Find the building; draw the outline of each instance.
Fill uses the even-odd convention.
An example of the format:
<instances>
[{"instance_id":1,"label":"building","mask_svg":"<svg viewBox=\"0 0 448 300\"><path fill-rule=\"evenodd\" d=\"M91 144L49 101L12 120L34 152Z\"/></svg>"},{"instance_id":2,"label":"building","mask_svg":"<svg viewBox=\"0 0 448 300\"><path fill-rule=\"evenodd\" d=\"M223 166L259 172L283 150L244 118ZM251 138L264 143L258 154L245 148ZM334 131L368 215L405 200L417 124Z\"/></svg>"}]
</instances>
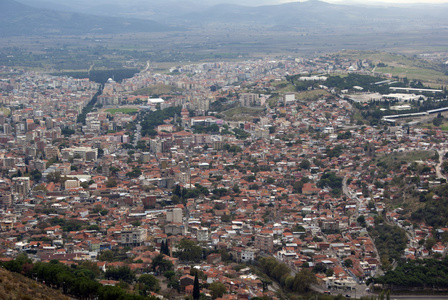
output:
<instances>
[{"instance_id":1,"label":"building","mask_svg":"<svg viewBox=\"0 0 448 300\"><path fill-rule=\"evenodd\" d=\"M258 105L259 101L259 96L258 94L250 93L242 93L239 98L241 106L248 107L250 107Z\"/></svg>"},{"instance_id":2,"label":"building","mask_svg":"<svg viewBox=\"0 0 448 300\"><path fill-rule=\"evenodd\" d=\"M285 94L284 97L284 101L286 104L289 103L293 102L297 99L295 99L295 94L293 93L287 93L289 94Z\"/></svg>"},{"instance_id":3,"label":"building","mask_svg":"<svg viewBox=\"0 0 448 300\"><path fill-rule=\"evenodd\" d=\"M80 186L80 182L77 180L66 180L64 184L65 184L65 189L70 189L79 188Z\"/></svg>"},{"instance_id":4,"label":"building","mask_svg":"<svg viewBox=\"0 0 448 300\"><path fill-rule=\"evenodd\" d=\"M182 215L183 213L181 208L175 208L166 212L166 220L167 222L178 223L182 223Z\"/></svg>"},{"instance_id":5,"label":"building","mask_svg":"<svg viewBox=\"0 0 448 300\"><path fill-rule=\"evenodd\" d=\"M16 193L21 195L24 196L28 194L30 189L30 178L28 177L15 177L12 179L13 183L13 193Z\"/></svg>"},{"instance_id":6,"label":"building","mask_svg":"<svg viewBox=\"0 0 448 300\"><path fill-rule=\"evenodd\" d=\"M133 228L131 229L125 229L121 231L121 235L120 240L122 246L129 246L134 247L143 245L147 238L147 233L146 229L142 228Z\"/></svg>"},{"instance_id":7,"label":"building","mask_svg":"<svg viewBox=\"0 0 448 300\"><path fill-rule=\"evenodd\" d=\"M165 224L164 230L165 234L178 235L186 235L186 229L184 225L180 223L171 223L166 225Z\"/></svg>"},{"instance_id":8,"label":"building","mask_svg":"<svg viewBox=\"0 0 448 300\"><path fill-rule=\"evenodd\" d=\"M243 262L247 262L254 261L256 257L256 255L259 251L258 249L250 248L246 248L241 251L241 261Z\"/></svg>"},{"instance_id":9,"label":"building","mask_svg":"<svg viewBox=\"0 0 448 300\"><path fill-rule=\"evenodd\" d=\"M209 239L208 228L202 228L197 230L197 239L199 242L204 241L208 241Z\"/></svg>"},{"instance_id":10,"label":"building","mask_svg":"<svg viewBox=\"0 0 448 300\"><path fill-rule=\"evenodd\" d=\"M272 235L262 234L257 234L255 237L254 246L257 250L258 249L262 251L271 252L273 251L273 237Z\"/></svg>"}]
</instances>

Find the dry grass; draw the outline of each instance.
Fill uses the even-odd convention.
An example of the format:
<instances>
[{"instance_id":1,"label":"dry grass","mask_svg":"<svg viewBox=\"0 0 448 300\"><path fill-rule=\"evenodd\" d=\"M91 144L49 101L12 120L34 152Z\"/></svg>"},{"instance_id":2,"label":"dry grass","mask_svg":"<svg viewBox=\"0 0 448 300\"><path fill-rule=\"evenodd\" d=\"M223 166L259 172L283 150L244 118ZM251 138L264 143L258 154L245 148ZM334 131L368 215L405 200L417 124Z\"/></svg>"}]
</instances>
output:
<instances>
[{"instance_id":1,"label":"dry grass","mask_svg":"<svg viewBox=\"0 0 448 300\"><path fill-rule=\"evenodd\" d=\"M0 267L0 300L7 300L11 299L24 300L43 299L52 300L52 299L59 300L69 300L70 298L62 294L60 291L52 289L42 284L36 282L19 274L10 272Z\"/></svg>"}]
</instances>

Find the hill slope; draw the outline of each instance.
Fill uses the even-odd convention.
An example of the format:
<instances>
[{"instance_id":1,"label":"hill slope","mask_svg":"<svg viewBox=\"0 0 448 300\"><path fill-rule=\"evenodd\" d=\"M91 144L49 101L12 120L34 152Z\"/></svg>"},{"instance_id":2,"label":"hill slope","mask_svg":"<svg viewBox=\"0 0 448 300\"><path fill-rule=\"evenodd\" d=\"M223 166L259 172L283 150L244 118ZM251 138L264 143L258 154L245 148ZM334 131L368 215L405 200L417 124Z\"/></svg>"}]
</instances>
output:
<instances>
[{"instance_id":1,"label":"hill slope","mask_svg":"<svg viewBox=\"0 0 448 300\"><path fill-rule=\"evenodd\" d=\"M66 300L71 299L60 292L56 290L50 288L42 284L36 282L17 273L10 272L4 269L5 268L0 268L0 299L30 299L28 300L37 299L45 299Z\"/></svg>"},{"instance_id":2,"label":"hill slope","mask_svg":"<svg viewBox=\"0 0 448 300\"><path fill-rule=\"evenodd\" d=\"M6 36L29 35L44 35L53 34L72 35L94 33L102 34L138 32L150 32L167 31L171 28L153 21L127 18L121 18L98 16L69 12L64 12L41 9L37 9L13 0L0 0L0 27L2 31L1 35Z\"/></svg>"}]
</instances>

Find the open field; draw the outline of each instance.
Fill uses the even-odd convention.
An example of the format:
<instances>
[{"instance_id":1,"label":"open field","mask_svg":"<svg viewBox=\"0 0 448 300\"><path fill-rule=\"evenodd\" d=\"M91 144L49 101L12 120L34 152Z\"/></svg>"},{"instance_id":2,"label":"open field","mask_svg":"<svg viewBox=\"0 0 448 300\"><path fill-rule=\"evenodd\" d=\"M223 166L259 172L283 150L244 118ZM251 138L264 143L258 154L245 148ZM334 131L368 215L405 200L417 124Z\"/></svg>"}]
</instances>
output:
<instances>
[{"instance_id":1,"label":"open field","mask_svg":"<svg viewBox=\"0 0 448 300\"><path fill-rule=\"evenodd\" d=\"M226 116L226 120L239 121L246 120L249 118L260 116L260 113L265 109L263 108L258 108L240 107L236 107L222 113Z\"/></svg>"},{"instance_id":2,"label":"open field","mask_svg":"<svg viewBox=\"0 0 448 300\"><path fill-rule=\"evenodd\" d=\"M11 113L9 109L4 107L0 107L0 112L3 112L4 115L9 115Z\"/></svg>"},{"instance_id":3,"label":"open field","mask_svg":"<svg viewBox=\"0 0 448 300\"><path fill-rule=\"evenodd\" d=\"M406 77L411 80L413 79L420 80L426 84L438 88L442 85L446 85L448 82L448 75L441 71L436 63L427 61L411 56L406 56L401 54L397 54L373 51L344 51L336 54L336 56L343 58L358 59L369 59L375 64L382 63L386 65L385 67L376 67L374 72L383 73L387 73L401 78ZM431 52L436 51L433 48Z\"/></svg>"},{"instance_id":4,"label":"open field","mask_svg":"<svg viewBox=\"0 0 448 300\"><path fill-rule=\"evenodd\" d=\"M399 161L397 162L405 161L406 163L410 163L416 161L420 161L420 160L424 161L431 157L436 153L433 151L428 151L420 150L420 151L398 152L397 152L383 156L379 156L377 160L381 162L385 162L388 165L392 165L393 163Z\"/></svg>"},{"instance_id":5,"label":"open field","mask_svg":"<svg viewBox=\"0 0 448 300\"><path fill-rule=\"evenodd\" d=\"M113 108L105 110L107 112L111 114L121 113L126 114L138 112L138 109L136 108L122 107L124 108Z\"/></svg>"},{"instance_id":6,"label":"open field","mask_svg":"<svg viewBox=\"0 0 448 300\"><path fill-rule=\"evenodd\" d=\"M305 91L298 93L296 93L296 99L305 101L310 100L317 100L323 96L332 95L325 90L321 89L317 89L315 90Z\"/></svg>"},{"instance_id":7,"label":"open field","mask_svg":"<svg viewBox=\"0 0 448 300\"><path fill-rule=\"evenodd\" d=\"M156 84L158 85L151 86L146 88L140 89L132 93L134 95L149 95L147 96L157 95L168 94L177 92L181 92L182 90L181 88L177 88L169 85L161 84Z\"/></svg>"},{"instance_id":8,"label":"open field","mask_svg":"<svg viewBox=\"0 0 448 300\"><path fill-rule=\"evenodd\" d=\"M245 27L228 25L224 30L221 26L202 28L181 32L117 34L109 35L57 36L0 37L0 50L11 51L20 50L22 54L1 62L0 64L51 69L66 70L77 68L87 70L94 62L97 67L112 67L117 63L129 61L130 56L142 69L148 60L159 70L169 66L160 63L168 63L172 66L195 62L207 61L244 60L250 58L273 57L288 55L295 57L313 57L327 53L334 53L344 49L349 50L377 51L399 53L410 55L434 51L448 51L448 39L440 38L448 35L448 29L439 31L437 35L425 30L405 33L346 34L342 35L335 32L321 34L313 32L289 31L276 31L254 26ZM388 62L387 57L379 57L373 52L367 52L360 57ZM73 65L66 62L72 61Z\"/></svg>"},{"instance_id":9,"label":"open field","mask_svg":"<svg viewBox=\"0 0 448 300\"><path fill-rule=\"evenodd\" d=\"M442 72L434 70L424 68L420 68L411 66L401 65L394 63L393 62L390 66L386 67L376 68L376 72L385 73L389 73L393 75L393 76L397 76L401 78L406 77L409 79L416 79L420 80L424 82L436 84L438 83L442 85L448 83L448 76Z\"/></svg>"}]
</instances>

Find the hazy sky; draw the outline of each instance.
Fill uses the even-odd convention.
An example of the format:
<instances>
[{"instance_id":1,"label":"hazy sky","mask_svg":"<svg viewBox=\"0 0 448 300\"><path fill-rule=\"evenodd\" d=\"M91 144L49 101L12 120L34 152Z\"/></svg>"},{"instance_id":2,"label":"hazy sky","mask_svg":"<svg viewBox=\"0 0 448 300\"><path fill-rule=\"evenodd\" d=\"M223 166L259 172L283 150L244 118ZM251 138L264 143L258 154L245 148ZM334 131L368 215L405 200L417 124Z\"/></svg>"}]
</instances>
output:
<instances>
[{"instance_id":1,"label":"hazy sky","mask_svg":"<svg viewBox=\"0 0 448 300\"><path fill-rule=\"evenodd\" d=\"M351 3L368 4L382 4L387 3L394 4L401 3L399 4L412 3L419 3L423 4L428 3L448 3L448 0L322 0L322 1L330 3L348 3L353 2ZM279 2L283 3L290 2L303 2L308 0L279 0Z\"/></svg>"}]
</instances>

